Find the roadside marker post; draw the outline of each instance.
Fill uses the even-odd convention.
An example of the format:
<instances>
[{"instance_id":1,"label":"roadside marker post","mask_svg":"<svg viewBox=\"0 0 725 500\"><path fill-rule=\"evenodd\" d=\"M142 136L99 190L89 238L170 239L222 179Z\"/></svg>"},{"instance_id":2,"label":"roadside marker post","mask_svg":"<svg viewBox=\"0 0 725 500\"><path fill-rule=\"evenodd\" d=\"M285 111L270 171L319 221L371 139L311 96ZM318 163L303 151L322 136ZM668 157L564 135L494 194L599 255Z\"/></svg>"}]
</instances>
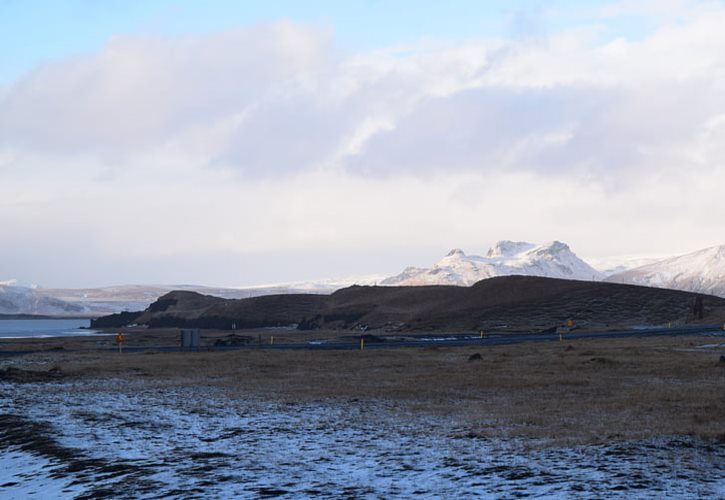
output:
<instances>
[{"instance_id":1,"label":"roadside marker post","mask_svg":"<svg viewBox=\"0 0 725 500\"><path fill-rule=\"evenodd\" d=\"M117 344L119 349L119 353L122 353L122 347L125 340L124 334L118 333L115 338Z\"/></svg>"},{"instance_id":2,"label":"roadside marker post","mask_svg":"<svg viewBox=\"0 0 725 500\"><path fill-rule=\"evenodd\" d=\"M360 342L360 350L364 350L364 339L365 338L361 337Z\"/></svg>"},{"instance_id":3,"label":"roadside marker post","mask_svg":"<svg viewBox=\"0 0 725 500\"><path fill-rule=\"evenodd\" d=\"M274 336L270 336L270 345L274 344Z\"/></svg>"}]
</instances>

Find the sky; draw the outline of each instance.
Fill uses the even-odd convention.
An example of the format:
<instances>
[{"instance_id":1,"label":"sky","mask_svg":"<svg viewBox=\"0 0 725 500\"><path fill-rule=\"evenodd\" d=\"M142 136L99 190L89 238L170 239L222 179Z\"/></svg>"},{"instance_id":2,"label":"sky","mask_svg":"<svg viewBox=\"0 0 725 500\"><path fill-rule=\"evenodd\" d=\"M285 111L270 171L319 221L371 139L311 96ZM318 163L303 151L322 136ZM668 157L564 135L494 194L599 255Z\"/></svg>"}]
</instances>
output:
<instances>
[{"instance_id":1,"label":"sky","mask_svg":"<svg viewBox=\"0 0 725 500\"><path fill-rule=\"evenodd\" d=\"M548 1L270 1L180 1L0 0L0 278L52 287L80 287L132 283L198 284L232 286L394 273L409 265L430 266L454 246L481 255L498 240L564 241L585 260L674 255L725 243L725 2L712 0Z\"/></svg>"}]
</instances>

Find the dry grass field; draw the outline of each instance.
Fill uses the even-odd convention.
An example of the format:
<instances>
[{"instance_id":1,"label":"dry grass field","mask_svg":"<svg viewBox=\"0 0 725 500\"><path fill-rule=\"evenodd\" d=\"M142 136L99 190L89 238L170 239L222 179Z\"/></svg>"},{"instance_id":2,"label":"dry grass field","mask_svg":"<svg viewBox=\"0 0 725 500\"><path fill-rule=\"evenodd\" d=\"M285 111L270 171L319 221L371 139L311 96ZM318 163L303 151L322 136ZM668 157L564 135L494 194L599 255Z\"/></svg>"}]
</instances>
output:
<instances>
[{"instance_id":1,"label":"dry grass field","mask_svg":"<svg viewBox=\"0 0 725 500\"><path fill-rule=\"evenodd\" d=\"M14 365L29 370L59 369L62 379L97 384L109 383L109 391L125 378L166 387L175 385L223 388L232 397L300 402L319 401L392 401L411 411L449 417L477 435L530 437L557 444L597 443L664 435L694 435L725 442L725 363L718 361L725 350L722 337L693 336L611 340L604 339L457 348L440 347L341 351L291 350L241 350L221 352L166 353L162 352L128 353L50 350L22 357L0 359L0 367ZM99 340L85 339L89 347ZM468 360L473 354L480 354L480 359Z\"/></svg>"}]
</instances>

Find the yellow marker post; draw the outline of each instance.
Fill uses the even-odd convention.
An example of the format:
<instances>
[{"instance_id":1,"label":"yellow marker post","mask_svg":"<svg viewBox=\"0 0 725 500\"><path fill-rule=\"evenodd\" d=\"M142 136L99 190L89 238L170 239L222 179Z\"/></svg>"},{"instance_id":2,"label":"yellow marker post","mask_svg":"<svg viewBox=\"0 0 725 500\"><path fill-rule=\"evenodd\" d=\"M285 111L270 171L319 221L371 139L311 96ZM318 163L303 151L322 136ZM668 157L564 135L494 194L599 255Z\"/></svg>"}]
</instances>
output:
<instances>
[{"instance_id":1,"label":"yellow marker post","mask_svg":"<svg viewBox=\"0 0 725 500\"><path fill-rule=\"evenodd\" d=\"M484 338L484 334L483 330L480 330L480 338L482 339Z\"/></svg>"},{"instance_id":2,"label":"yellow marker post","mask_svg":"<svg viewBox=\"0 0 725 500\"><path fill-rule=\"evenodd\" d=\"M360 342L360 350L364 350L364 338L361 337Z\"/></svg>"},{"instance_id":3,"label":"yellow marker post","mask_svg":"<svg viewBox=\"0 0 725 500\"><path fill-rule=\"evenodd\" d=\"M116 335L115 339L119 349L119 353L122 353L122 347L125 340L125 338L123 334L120 333Z\"/></svg>"}]
</instances>

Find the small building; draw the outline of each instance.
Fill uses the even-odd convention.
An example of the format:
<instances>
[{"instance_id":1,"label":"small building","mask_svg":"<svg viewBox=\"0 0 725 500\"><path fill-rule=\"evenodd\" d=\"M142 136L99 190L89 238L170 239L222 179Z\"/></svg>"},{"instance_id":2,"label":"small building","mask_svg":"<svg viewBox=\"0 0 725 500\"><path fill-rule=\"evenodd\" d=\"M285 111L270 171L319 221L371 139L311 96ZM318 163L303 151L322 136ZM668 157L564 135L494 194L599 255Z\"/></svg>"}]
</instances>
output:
<instances>
[{"instance_id":1,"label":"small building","mask_svg":"<svg viewBox=\"0 0 725 500\"><path fill-rule=\"evenodd\" d=\"M180 329L180 342L182 348L196 348L200 347L200 328L192 328L190 329Z\"/></svg>"}]
</instances>

